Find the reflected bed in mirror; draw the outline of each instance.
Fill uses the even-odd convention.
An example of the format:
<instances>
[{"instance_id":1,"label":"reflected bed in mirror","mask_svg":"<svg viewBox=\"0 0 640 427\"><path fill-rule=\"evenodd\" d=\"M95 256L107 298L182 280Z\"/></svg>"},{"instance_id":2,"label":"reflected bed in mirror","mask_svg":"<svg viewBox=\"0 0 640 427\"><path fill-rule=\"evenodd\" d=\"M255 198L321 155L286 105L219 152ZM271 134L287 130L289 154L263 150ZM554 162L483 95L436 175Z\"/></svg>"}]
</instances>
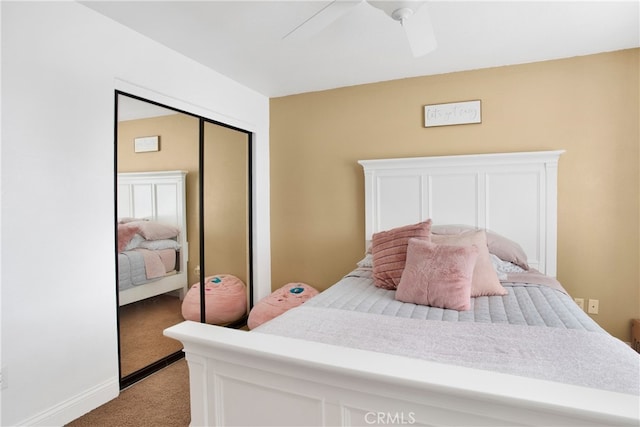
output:
<instances>
[{"instance_id":1,"label":"reflected bed in mirror","mask_svg":"<svg viewBox=\"0 0 640 427\"><path fill-rule=\"evenodd\" d=\"M155 172L118 173L118 285L120 306L175 290L183 297L188 288L187 266L188 252L186 213L185 181L186 171L163 171Z\"/></svg>"},{"instance_id":2,"label":"reflected bed in mirror","mask_svg":"<svg viewBox=\"0 0 640 427\"><path fill-rule=\"evenodd\" d=\"M181 344L162 336L162 329L182 321L180 310L181 300L194 277L189 278L189 252L197 259L198 251L189 251L188 242L197 249L199 231L197 226L198 118L157 103L116 91L116 111L115 171L117 211L114 220L117 224L116 240L122 240L116 246L117 282L114 287L118 302L118 345L120 388L123 389L184 356ZM141 151L136 149L136 139L152 135L157 136L157 151ZM159 234L161 226L180 231ZM138 224L130 218L145 221Z\"/></svg>"},{"instance_id":3,"label":"reflected bed in mirror","mask_svg":"<svg viewBox=\"0 0 640 427\"><path fill-rule=\"evenodd\" d=\"M180 311L181 301L188 288L187 260L188 256L186 209L185 171L162 171L158 172L118 173L118 286L120 345L120 374L124 384L146 374L147 371L155 369L154 363L167 363L180 356L182 347L180 343L162 336L163 329L183 321Z\"/></svg>"}]
</instances>

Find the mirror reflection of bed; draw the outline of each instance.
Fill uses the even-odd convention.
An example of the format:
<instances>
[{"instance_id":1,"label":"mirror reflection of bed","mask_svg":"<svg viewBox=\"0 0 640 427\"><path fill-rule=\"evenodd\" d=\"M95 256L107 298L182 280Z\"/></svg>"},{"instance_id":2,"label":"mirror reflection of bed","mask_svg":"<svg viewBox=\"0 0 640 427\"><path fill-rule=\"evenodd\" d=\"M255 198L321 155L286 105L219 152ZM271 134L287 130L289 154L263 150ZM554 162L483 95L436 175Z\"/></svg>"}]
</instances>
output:
<instances>
[{"instance_id":1,"label":"mirror reflection of bed","mask_svg":"<svg viewBox=\"0 0 640 427\"><path fill-rule=\"evenodd\" d=\"M188 289L188 252L185 184L187 172L182 171L118 173L118 283L120 335L121 377L127 377L147 367L150 363L164 360L169 361L180 356L181 346L173 340L162 339L162 330L181 321L180 309L181 301Z\"/></svg>"},{"instance_id":2,"label":"mirror reflection of bed","mask_svg":"<svg viewBox=\"0 0 640 427\"><path fill-rule=\"evenodd\" d=\"M120 93L117 97L118 109L117 160L118 300L120 375L122 388L183 357L181 342L163 335L162 330L183 321L182 302L190 287L201 281L201 275L233 274L249 286L249 172L249 147L247 134L227 127L206 121L201 130L201 118L163 107ZM135 145L136 138L157 136L157 146ZM200 156L200 131L204 142L201 163Z\"/></svg>"}]
</instances>

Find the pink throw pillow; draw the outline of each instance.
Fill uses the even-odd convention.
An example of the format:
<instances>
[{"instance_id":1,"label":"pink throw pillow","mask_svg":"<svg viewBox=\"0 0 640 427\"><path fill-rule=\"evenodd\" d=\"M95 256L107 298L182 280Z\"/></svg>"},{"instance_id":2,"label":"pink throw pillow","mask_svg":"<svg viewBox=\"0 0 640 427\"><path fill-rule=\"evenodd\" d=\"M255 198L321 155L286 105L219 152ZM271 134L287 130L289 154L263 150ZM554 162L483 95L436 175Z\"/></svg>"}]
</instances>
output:
<instances>
[{"instance_id":1,"label":"pink throw pillow","mask_svg":"<svg viewBox=\"0 0 640 427\"><path fill-rule=\"evenodd\" d=\"M428 241L430 236L431 220L429 219L420 223L399 227L389 230L380 232L373 234L372 239L371 251L373 259L373 276L375 286L385 289L395 290L401 278L405 265L407 245L410 238L416 238L422 240Z\"/></svg>"},{"instance_id":2,"label":"pink throw pillow","mask_svg":"<svg viewBox=\"0 0 640 427\"><path fill-rule=\"evenodd\" d=\"M117 224L118 238L118 253L124 251L127 245L131 240L136 233L138 229L135 227L128 226L127 224Z\"/></svg>"},{"instance_id":3,"label":"pink throw pillow","mask_svg":"<svg viewBox=\"0 0 640 427\"><path fill-rule=\"evenodd\" d=\"M127 224L128 226L137 227L139 234L143 236L147 240L151 240L170 239L178 236L180 231L176 226L153 221L135 221Z\"/></svg>"},{"instance_id":4,"label":"pink throw pillow","mask_svg":"<svg viewBox=\"0 0 640 427\"><path fill-rule=\"evenodd\" d=\"M502 260L510 262L519 266L525 270L529 270L526 253L519 244L495 232L489 230L485 230L487 235L487 241L489 252L497 256ZM431 228L432 234L458 234L472 230L477 231L481 229L466 225L436 225Z\"/></svg>"},{"instance_id":5,"label":"pink throw pillow","mask_svg":"<svg viewBox=\"0 0 640 427\"><path fill-rule=\"evenodd\" d=\"M437 245L431 242L414 239L410 239L408 245L406 265L395 295L396 300L417 304L456 310L470 310L471 287L473 272L478 254L478 248L474 246L459 246Z\"/></svg>"},{"instance_id":6,"label":"pink throw pillow","mask_svg":"<svg viewBox=\"0 0 640 427\"><path fill-rule=\"evenodd\" d=\"M431 241L437 244L461 246L475 245L478 249L478 257L474 268L471 292L471 297L486 296L505 295L509 292L501 285L496 272L492 264L487 244L487 236L485 230L473 230L458 234L450 235L438 235L432 234Z\"/></svg>"}]
</instances>

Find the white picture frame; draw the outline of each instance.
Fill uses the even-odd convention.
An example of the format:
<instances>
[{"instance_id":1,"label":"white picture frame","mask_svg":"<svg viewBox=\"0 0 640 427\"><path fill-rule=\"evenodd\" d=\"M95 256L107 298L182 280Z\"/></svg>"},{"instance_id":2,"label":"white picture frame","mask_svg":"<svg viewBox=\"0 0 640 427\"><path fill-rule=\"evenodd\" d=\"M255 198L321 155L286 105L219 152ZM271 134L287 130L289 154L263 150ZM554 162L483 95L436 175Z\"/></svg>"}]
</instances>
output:
<instances>
[{"instance_id":1,"label":"white picture frame","mask_svg":"<svg viewBox=\"0 0 640 427\"><path fill-rule=\"evenodd\" d=\"M149 136L147 137L142 137L134 138L134 153L151 152L155 152L159 151L159 136Z\"/></svg>"},{"instance_id":2,"label":"white picture frame","mask_svg":"<svg viewBox=\"0 0 640 427\"><path fill-rule=\"evenodd\" d=\"M434 127L455 125L468 124L473 124L482 123L481 110L481 100L472 100L468 101L456 102L437 104L425 105L424 110L424 127Z\"/></svg>"}]
</instances>

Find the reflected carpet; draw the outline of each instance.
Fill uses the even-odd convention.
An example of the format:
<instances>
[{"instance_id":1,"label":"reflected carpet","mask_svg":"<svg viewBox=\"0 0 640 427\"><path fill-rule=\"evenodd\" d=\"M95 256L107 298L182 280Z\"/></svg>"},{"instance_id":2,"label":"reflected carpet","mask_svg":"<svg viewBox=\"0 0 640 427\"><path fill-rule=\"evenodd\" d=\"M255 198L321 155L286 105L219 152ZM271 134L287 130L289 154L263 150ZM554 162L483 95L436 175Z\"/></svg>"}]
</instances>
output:
<instances>
[{"instance_id":1,"label":"reflected carpet","mask_svg":"<svg viewBox=\"0 0 640 427\"><path fill-rule=\"evenodd\" d=\"M177 297L165 294L123 306L119 308L120 336L120 347L121 377L126 376L165 357L182 349L182 345L179 341L166 337L162 333L164 329L184 321L181 312L181 300Z\"/></svg>"}]
</instances>

